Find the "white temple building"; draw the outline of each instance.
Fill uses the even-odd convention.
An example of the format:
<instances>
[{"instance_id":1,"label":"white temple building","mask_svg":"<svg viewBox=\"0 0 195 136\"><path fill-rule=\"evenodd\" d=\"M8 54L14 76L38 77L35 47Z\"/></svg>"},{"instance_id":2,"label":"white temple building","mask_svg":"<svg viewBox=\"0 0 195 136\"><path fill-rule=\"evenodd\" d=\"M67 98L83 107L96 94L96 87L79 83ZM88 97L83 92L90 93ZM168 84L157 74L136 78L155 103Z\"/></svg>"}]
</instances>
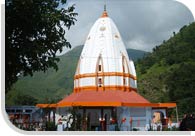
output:
<instances>
[{"instance_id":1,"label":"white temple building","mask_svg":"<svg viewBox=\"0 0 195 136\"><path fill-rule=\"evenodd\" d=\"M145 130L151 124L154 112L160 112L166 118L166 109L176 107L176 103L151 103L143 97L137 93L137 78L134 63L133 61L129 59L126 49L121 36L116 26L113 21L108 15L107 11L105 9L102 15L95 23L92 27L88 35L78 62L74 78L74 88L73 93L63 99L56 104L38 104L37 106L42 108L49 107L56 108L56 123L57 123L61 115L65 115L69 113L70 109L75 110L77 114L81 117L80 130L96 130L109 131L114 130L129 131L134 129Z\"/></svg>"}]
</instances>

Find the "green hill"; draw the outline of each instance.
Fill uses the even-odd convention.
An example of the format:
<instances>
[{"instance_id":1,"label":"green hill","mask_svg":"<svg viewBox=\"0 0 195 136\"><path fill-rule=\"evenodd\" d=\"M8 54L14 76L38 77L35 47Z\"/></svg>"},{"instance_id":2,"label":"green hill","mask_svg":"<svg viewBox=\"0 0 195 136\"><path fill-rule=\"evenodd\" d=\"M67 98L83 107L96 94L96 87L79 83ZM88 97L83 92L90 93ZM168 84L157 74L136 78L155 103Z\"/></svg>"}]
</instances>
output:
<instances>
[{"instance_id":1,"label":"green hill","mask_svg":"<svg viewBox=\"0 0 195 136\"><path fill-rule=\"evenodd\" d=\"M49 69L46 73L40 72L36 72L33 77L29 76L24 77L19 80L18 81L13 87L11 91L10 90L6 96L6 105L17 105L21 103L22 103L19 98L20 98L24 95L32 96L32 97L37 99L39 103L52 102L56 102L61 99L67 94L72 92L73 88L73 77L75 72L78 59L82 50L83 46L78 46L73 49L65 54L59 57L60 58L60 62L58 64L59 69L56 71L52 69ZM127 49L127 51L130 56L134 61L144 56L147 52L131 49Z\"/></svg>"},{"instance_id":2,"label":"green hill","mask_svg":"<svg viewBox=\"0 0 195 136\"><path fill-rule=\"evenodd\" d=\"M195 105L194 107L195 99L195 22L187 26L182 27L178 33L173 33L173 36L168 40L163 42L161 45L154 48L152 53L150 53L143 58L138 60L136 64L136 68L138 76L138 88L139 92L143 95L149 100L153 102L176 102L178 107L179 114L188 113L195 113Z\"/></svg>"}]
</instances>

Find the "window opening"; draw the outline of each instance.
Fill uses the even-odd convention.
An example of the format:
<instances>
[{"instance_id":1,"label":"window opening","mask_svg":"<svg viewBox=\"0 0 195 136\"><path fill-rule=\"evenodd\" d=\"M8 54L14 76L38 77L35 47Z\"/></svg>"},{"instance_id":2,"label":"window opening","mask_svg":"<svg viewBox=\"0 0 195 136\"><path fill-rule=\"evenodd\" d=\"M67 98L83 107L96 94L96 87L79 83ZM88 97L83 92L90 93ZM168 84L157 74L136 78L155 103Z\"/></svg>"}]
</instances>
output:
<instances>
[{"instance_id":1,"label":"window opening","mask_svg":"<svg viewBox=\"0 0 195 136\"><path fill-rule=\"evenodd\" d=\"M98 70L99 72L102 71L102 67L103 66L99 65Z\"/></svg>"},{"instance_id":2,"label":"window opening","mask_svg":"<svg viewBox=\"0 0 195 136\"><path fill-rule=\"evenodd\" d=\"M102 78L99 78L98 81L98 87L102 87Z\"/></svg>"}]
</instances>

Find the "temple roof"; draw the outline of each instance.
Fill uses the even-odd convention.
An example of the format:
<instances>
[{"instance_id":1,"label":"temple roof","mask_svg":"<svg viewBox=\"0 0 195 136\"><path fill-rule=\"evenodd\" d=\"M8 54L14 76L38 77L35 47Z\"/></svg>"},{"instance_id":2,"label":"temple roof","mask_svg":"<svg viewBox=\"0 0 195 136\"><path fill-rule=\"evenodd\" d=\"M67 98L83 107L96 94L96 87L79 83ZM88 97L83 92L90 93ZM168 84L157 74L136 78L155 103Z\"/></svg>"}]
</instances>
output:
<instances>
[{"instance_id":1,"label":"temple roof","mask_svg":"<svg viewBox=\"0 0 195 136\"><path fill-rule=\"evenodd\" d=\"M116 107L120 106L135 107L145 107L170 108L176 107L176 103L151 103L143 97L137 93L133 91L129 92L119 91L84 91L77 93L73 93L63 99L56 104L38 104L37 106L42 108L46 108L51 107L49 108L60 107L91 107L89 106L96 107L106 107L111 106Z\"/></svg>"},{"instance_id":2,"label":"temple roof","mask_svg":"<svg viewBox=\"0 0 195 136\"><path fill-rule=\"evenodd\" d=\"M143 97L137 93L133 91L129 92L119 91L82 91L84 92L74 93L73 93L59 102L57 103L58 107L69 106L121 106L125 104L136 103L151 103Z\"/></svg>"}]
</instances>

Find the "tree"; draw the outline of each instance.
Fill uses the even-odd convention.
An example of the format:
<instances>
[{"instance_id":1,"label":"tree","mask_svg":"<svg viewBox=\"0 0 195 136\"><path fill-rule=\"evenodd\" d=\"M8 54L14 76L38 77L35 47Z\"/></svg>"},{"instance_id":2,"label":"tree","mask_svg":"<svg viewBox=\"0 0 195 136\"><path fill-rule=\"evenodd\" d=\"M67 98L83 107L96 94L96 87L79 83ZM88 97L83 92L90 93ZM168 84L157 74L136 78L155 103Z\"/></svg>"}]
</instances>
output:
<instances>
[{"instance_id":1,"label":"tree","mask_svg":"<svg viewBox=\"0 0 195 136\"><path fill-rule=\"evenodd\" d=\"M180 111L180 114L189 113L191 113L195 111L194 102L195 104L195 96L194 92L195 84L195 63L193 62L187 61L189 62L182 63L171 71L166 78L165 83L166 84L169 91L169 96L171 101L176 101L178 106L178 110Z\"/></svg>"},{"instance_id":2,"label":"tree","mask_svg":"<svg viewBox=\"0 0 195 136\"><path fill-rule=\"evenodd\" d=\"M73 5L65 9L66 0L7 0L5 4L5 55L5 73L5 88L6 92L10 90L11 86L18 80L19 76L24 76L29 75L33 76L33 72L38 71L45 71L50 67L56 70L58 69L57 63L60 59L56 57L57 50L58 51L62 52L63 47L67 47L71 48L70 43L66 40L65 35L65 28L69 29L72 24L73 26L76 20L77 13L74 12L75 7Z\"/></svg>"},{"instance_id":3,"label":"tree","mask_svg":"<svg viewBox=\"0 0 195 136\"><path fill-rule=\"evenodd\" d=\"M14 103L17 105L36 105L38 101L37 99L29 95L23 94L18 94L15 98Z\"/></svg>"}]
</instances>

